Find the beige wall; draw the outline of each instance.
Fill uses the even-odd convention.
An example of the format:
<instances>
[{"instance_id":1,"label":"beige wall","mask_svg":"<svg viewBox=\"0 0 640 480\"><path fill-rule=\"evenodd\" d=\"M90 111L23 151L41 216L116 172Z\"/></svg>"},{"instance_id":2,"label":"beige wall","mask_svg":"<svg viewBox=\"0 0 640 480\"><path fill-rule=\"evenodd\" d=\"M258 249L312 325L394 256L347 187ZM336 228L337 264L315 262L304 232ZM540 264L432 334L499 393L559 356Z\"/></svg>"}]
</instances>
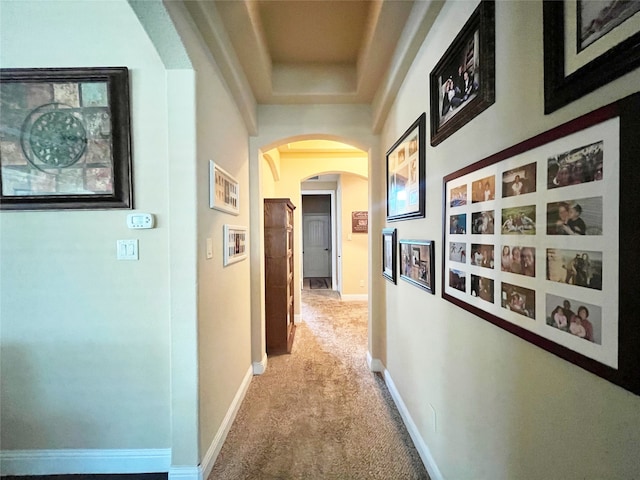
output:
<instances>
[{"instance_id":1,"label":"beige wall","mask_svg":"<svg viewBox=\"0 0 640 480\"><path fill-rule=\"evenodd\" d=\"M171 447L169 272L168 252L169 224L168 206L167 81L164 66L127 2L2 2L0 19L1 67L62 67L126 65L130 69L133 145L133 175L135 210L156 214L157 229L133 231L126 227L127 210L0 212L0 274L1 362L0 415L2 452L17 450L78 449L165 449ZM116 239L139 239L139 261L116 261Z\"/></svg>"},{"instance_id":2,"label":"beige wall","mask_svg":"<svg viewBox=\"0 0 640 480\"><path fill-rule=\"evenodd\" d=\"M352 233L352 213L356 211L368 211L368 183L367 179L351 174L342 174L340 184L342 234L340 240L342 247L342 271L343 275L342 292L343 299L365 297L368 293L368 280L369 276L368 259L368 246L370 233Z\"/></svg>"},{"instance_id":3,"label":"beige wall","mask_svg":"<svg viewBox=\"0 0 640 480\"><path fill-rule=\"evenodd\" d=\"M386 298L386 366L403 400L422 441L427 446L444 479L628 479L640 477L637 453L640 437L640 398L487 322L441 299L440 275L436 275L436 295L429 295L405 282L385 284L381 292ZM401 238L423 238L436 240L436 272L441 270L442 208L442 178L455 170L638 90L640 70L635 71L547 116L543 112L542 1L496 2L496 103L435 148L427 147L426 218L419 220L392 223ZM477 5L476 2L446 2L412 67L383 128L381 150L385 151L421 113L430 109L427 82L431 71ZM384 196L377 196L372 202L384 202ZM374 257L376 271L380 260Z\"/></svg>"}]
</instances>

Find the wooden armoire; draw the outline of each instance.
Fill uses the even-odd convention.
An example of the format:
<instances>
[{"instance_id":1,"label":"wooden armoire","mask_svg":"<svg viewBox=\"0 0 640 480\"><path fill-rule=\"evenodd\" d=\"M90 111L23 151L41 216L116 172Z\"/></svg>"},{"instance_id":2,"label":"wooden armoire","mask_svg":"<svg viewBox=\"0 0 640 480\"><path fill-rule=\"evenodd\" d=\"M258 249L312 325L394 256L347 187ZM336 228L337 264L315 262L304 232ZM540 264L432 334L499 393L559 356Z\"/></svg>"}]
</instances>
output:
<instances>
[{"instance_id":1,"label":"wooden armoire","mask_svg":"<svg viewBox=\"0 0 640 480\"><path fill-rule=\"evenodd\" d=\"M269 198L264 200L265 286L265 309L266 349L268 355L290 353L295 335L294 308L294 245L293 214L295 207L288 198Z\"/></svg>"}]
</instances>

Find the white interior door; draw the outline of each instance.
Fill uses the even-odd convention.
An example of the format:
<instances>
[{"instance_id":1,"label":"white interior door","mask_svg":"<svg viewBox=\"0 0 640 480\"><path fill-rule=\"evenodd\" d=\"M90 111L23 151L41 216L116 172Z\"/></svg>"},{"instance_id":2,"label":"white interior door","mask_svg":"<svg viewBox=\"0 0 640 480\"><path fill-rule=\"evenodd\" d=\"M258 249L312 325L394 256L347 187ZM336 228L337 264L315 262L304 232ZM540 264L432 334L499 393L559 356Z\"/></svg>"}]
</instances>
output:
<instances>
[{"instance_id":1,"label":"white interior door","mask_svg":"<svg viewBox=\"0 0 640 480\"><path fill-rule=\"evenodd\" d=\"M330 215L326 214L305 214L303 217L303 273L304 277L331 277L331 254Z\"/></svg>"}]
</instances>

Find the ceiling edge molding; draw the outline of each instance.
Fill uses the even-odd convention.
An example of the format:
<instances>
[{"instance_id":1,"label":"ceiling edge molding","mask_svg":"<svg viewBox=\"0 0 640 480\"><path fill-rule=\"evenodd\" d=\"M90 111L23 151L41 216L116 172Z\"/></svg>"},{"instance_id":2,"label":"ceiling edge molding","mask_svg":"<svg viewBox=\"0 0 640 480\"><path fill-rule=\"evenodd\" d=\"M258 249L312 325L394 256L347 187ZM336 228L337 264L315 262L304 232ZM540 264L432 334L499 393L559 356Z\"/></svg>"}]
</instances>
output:
<instances>
[{"instance_id":1,"label":"ceiling edge molding","mask_svg":"<svg viewBox=\"0 0 640 480\"><path fill-rule=\"evenodd\" d=\"M213 2L207 3L208 9L203 9L201 2L188 2L189 9L180 1L182 7L195 27L194 30L201 40L209 48L213 60L220 72L224 83L234 99L247 128L249 135L256 135L258 130L257 123L257 103L244 72L237 57ZM168 1L168 5L176 5L179 3ZM210 32L210 35L204 36L202 32ZM207 28L203 28L203 21Z\"/></svg>"},{"instance_id":2,"label":"ceiling edge molding","mask_svg":"<svg viewBox=\"0 0 640 480\"><path fill-rule=\"evenodd\" d=\"M399 41L390 66L386 75L372 102L372 129L374 134L379 134L385 122L390 109L415 58L446 0L415 1L407 23ZM428 85L428 79L425 79L424 83ZM425 106L426 111L429 106Z\"/></svg>"}]
</instances>

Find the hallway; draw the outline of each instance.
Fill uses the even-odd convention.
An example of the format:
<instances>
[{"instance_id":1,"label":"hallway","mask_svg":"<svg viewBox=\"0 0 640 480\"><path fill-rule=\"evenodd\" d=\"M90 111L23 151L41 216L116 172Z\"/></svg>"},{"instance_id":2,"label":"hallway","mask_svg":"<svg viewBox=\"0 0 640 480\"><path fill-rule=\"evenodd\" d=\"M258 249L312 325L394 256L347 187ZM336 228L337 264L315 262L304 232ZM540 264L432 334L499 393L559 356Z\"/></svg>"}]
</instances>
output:
<instances>
[{"instance_id":1,"label":"hallway","mask_svg":"<svg viewBox=\"0 0 640 480\"><path fill-rule=\"evenodd\" d=\"M370 371L366 363L367 321L367 302L341 302L338 293L330 290L306 289L302 291L301 321L298 325L292 355L270 356L267 370L263 375L254 377L242 405L210 475L209 480L222 479L425 479L429 478L381 376Z\"/></svg>"}]
</instances>

